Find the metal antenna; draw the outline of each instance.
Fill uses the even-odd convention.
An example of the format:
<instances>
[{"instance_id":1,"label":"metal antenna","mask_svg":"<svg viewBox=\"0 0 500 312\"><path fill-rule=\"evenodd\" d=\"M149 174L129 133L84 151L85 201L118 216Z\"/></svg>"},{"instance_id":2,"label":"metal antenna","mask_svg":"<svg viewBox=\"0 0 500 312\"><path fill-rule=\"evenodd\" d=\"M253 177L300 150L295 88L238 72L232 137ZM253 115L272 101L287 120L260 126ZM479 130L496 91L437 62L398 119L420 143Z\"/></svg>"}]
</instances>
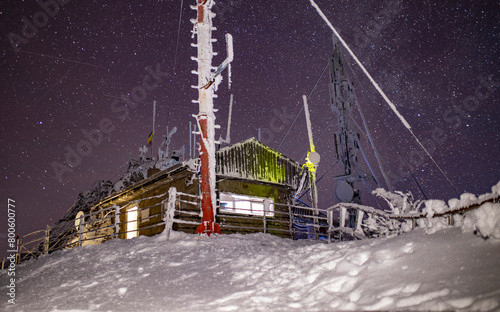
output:
<instances>
[{"instance_id":1,"label":"metal antenna","mask_svg":"<svg viewBox=\"0 0 500 312\"><path fill-rule=\"evenodd\" d=\"M227 57L221 65L217 67L215 72L212 72L212 58L214 54L212 44L216 40L212 38L212 31L215 30L212 23L212 18L216 15L210 10L214 4L214 0L197 0L197 5L192 7L197 13L197 19L192 20L193 25L193 34L196 34L197 42L193 46L197 48L197 56L191 58L198 63L197 71L192 72L198 76L198 82L197 86L192 86L198 90L198 100L192 101L199 104L199 112L196 118L200 136L200 169L202 212L202 223L197 228L197 233L209 235L213 233L220 234L220 227L215 221L216 196L215 189L216 185L215 162L215 119L213 103L214 94L221 80L219 76L222 72L233 61L232 36L229 34L226 35L227 47Z\"/></svg>"},{"instance_id":2,"label":"metal antenna","mask_svg":"<svg viewBox=\"0 0 500 312\"><path fill-rule=\"evenodd\" d=\"M314 218L315 231L319 230L318 214L319 216L318 205L318 196L316 182L316 169L320 161L320 156L315 150L313 139L311 122L310 118L309 109L307 101L307 96L303 94L304 109L306 120L308 135L309 140L310 150L307 155L305 165L308 169L310 181L310 189L311 193Z\"/></svg>"},{"instance_id":3,"label":"metal antenna","mask_svg":"<svg viewBox=\"0 0 500 312\"><path fill-rule=\"evenodd\" d=\"M219 140L220 143L226 143L230 144L230 131L232 115L233 98L233 94L231 94L230 97L229 113L228 120L227 130L226 137L225 139L221 138Z\"/></svg>"}]
</instances>

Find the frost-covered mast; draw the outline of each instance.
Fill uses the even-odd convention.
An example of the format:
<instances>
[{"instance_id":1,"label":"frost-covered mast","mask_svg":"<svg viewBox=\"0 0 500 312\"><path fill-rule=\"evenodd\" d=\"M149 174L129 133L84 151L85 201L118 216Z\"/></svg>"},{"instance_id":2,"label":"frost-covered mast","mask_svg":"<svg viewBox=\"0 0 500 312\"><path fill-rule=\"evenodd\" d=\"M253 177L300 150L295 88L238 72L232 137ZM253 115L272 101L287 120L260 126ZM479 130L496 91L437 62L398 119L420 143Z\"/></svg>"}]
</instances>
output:
<instances>
[{"instance_id":1,"label":"frost-covered mast","mask_svg":"<svg viewBox=\"0 0 500 312\"><path fill-rule=\"evenodd\" d=\"M338 41L334 36L334 49L332 57L330 59L330 98L331 100L330 107L333 112L338 115L339 130L335 135L335 144L337 157L344 165L344 175L336 178L340 181L335 192L337 199L344 202L350 202L353 198L354 193L353 182L359 179L358 175L353 174L353 168L357 163L357 156L359 149L357 138L357 134L351 125L352 112L352 108L355 102L354 92L352 84L345 72L344 64L342 59Z\"/></svg>"},{"instance_id":2,"label":"frost-covered mast","mask_svg":"<svg viewBox=\"0 0 500 312\"><path fill-rule=\"evenodd\" d=\"M215 162L215 118L213 104L214 92L221 80L220 73L229 65L233 58L232 47L232 36L227 33L226 38L228 45L228 57L218 68L212 67L212 57L217 54L213 52L212 45L216 40L212 38L212 31L216 29L212 25L212 19L216 15L210 11L214 4L214 0L197 0L197 5L191 7L197 11L197 20L191 20L194 25L193 32L197 37L197 43L192 45L197 48L197 57L192 57L198 64L198 70L192 72L198 75L198 85L193 87L199 90L198 100L192 101L199 104L199 113L195 116L197 120L200 137L200 172L202 204L202 223L196 230L200 234L220 233L220 226L215 223L215 215L214 210L216 206L216 200L215 189L216 185ZM215 72L211 71L215 68Z\"/></svg>"}]
</instances>

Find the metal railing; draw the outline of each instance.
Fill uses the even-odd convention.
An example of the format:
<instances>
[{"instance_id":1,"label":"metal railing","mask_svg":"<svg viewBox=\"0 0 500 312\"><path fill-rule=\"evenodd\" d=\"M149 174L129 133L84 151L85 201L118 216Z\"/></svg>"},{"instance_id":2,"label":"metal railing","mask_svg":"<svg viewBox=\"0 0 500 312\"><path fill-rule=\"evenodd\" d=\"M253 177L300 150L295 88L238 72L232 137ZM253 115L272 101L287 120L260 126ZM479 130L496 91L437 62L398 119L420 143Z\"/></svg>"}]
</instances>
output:
<instances>
[{"instance_id":1,"label":"metal railing","mask_svg":"<svg viewBox=\"0 0 500 312\"><path fill-rule=\"evenodd\" d=\"M336 237L339 241L347 237L354 239L362 239L370 237L370 227L367 223L367 219L373 222L385 222L384 227L388 224L395 228L387 230L391 231L398 232L404 223L409 224L410 229L415 229L418 225L418 220L436 217L447 218L448 225L452 226L455 225L455 217L466 212L477 208L486 202L498 202L500 199L500 194L489 194L478 199L478 200L460 205L438 212L433 211L431 215L424 211L412 211L405 213L396 214L353 203L339 203L327 209L328 229L328 240L331 241L332 237ZM335 216L338 216L338 226L335 226ZM346 220L352 221L347 225Z\"/></svg>"},{"instance_id":2,"label":"metal railing","mask_svg":"<svg viewBox=\"0 0 500 312\"><path fill-rule=\"evenodd\" d=\"M168 193L140 199L130 202L125 206L113 206L81 215L75 225L66 225L66 230L59 233L52 232L57 228L48 226L45 230L36 231L18 238L18 246L17 263L62 249L80 246L99 244L111 239L122 237L126 237L128 233L132 233L136 236L146 230L165 226L169 236L174 224L181 224L195 227L201 224L202 211L200 196L179 192L173 186ZM231 232L242 232L247 233L258 232L269 233L292 238L302 235L312 239L320 237L320 231L324 232L321 237L326 237L327 223L327 218L323 216L313 216L313 209L308 207L296 206L290 204L276 203L268 201L260 211L238 208L239 213L232 213L219 208L216 216L221 221L221 228ZM138 207L143 201L159 198L160 201L145 207L138 208L133 211L137 214L137 218L130 220L131 207ZM135 222L137 228L128 229L127 225ZM141 225L150 220L154 220L148 226ZM159 212L152 214L148 213L153 209ZM255 203L264 203L265 201L251 201Z\"/></svg>"},{"instance_id":3,"label":"metal railing","mask_svg":"<svg viewBox=\"0 0 500 312\"><path fill-rule=\"evenodd\" d=\"M150 230L149 236L166 230L168 238L175 224L195 228L201 223L202 212L200 196L179 192L173 186L168 193L132 201L121 207L116 205L82 215L77 225L59 233L53 233L55 227L51 227L18 237L16 259L17 263L62 249L88 245L99 244L114 238L126 238L130 232L134 238L146 230ZM366 221L375 217L379 220L395 221L396 226L405 222L410 224L412 229L416 227L418 218L427 218L426 213L417 211L401 214L393 214L366 206L350 203L341 203L326 209L326 213L317 213L313 208L292 205L291 203L276 203L262 198L262 200L245 200L247 206L249 202L259 204L262 209L256 210L237 204L238 213L219 207L216 215L217 221L226 233L246 233L261 232L297 239L301 238L312 239L342 240L347 239L362 239L371 236ZM471 205L461 206L433 215L439 217L448 217L450 226L454 223L453 216L475 208L487 201L499 201L500 194L492 194ZM141 202L155 199L160 200L148 206L139 208ZM129 218L132 206L136 215L134 219ZM129 228L129 224L137 225ZM243 200L233 200L236 203ZM152 209L157 212L151 214Z\"/></svg>"}]
</instances>

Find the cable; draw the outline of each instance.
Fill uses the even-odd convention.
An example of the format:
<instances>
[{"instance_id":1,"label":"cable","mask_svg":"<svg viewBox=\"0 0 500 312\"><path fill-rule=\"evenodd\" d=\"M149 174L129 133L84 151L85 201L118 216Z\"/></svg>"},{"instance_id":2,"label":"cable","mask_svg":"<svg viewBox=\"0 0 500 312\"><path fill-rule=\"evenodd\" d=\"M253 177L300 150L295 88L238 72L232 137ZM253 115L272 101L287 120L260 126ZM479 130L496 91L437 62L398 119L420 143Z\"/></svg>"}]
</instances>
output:
<instances>
[{"instance_id":1,"label":"cable","mask_svg":"<svg viewBox=\"0 0 500 312\"><path fill-rule=\"evenodd\" d=\"M319 135L314 140L314 142L318 142L321 137L323 134L328 128L337 116L334 116L328 123ZM307 153L306 153L300 158L304 160L307 155Z\"/></svg>"},{"instance_id":2,"label":"cable","mask_svg":"<svg viewBox=\"0 0 500 312\"><path fill-rule=\"evenodd\" d=\"M339 162L338 160L321 176L316 182L317 185L318 183L327 173L331 171L332 168L333 170L333 167ZM298 197L298 199L302 198L303 196L309 192L310 188L309 188L305 190L303 194Z\"/></svg>"},{"instance_id":3,"label":"cable","mask_svg":"<svg viewBox=\"0 0 500 312\"><path fill-rule=\"evenodd\" d=\"M331 124L337 116L334 116L330 121L325 127L322 131L314 141L315 142L319 141L319 140L323 134Z\"/></svg>"},{"instance_id":4,"label":"cable","mask_svg":"<svg viewBox=\"0 0 500 312\"><path fill-rule=\"evenodd\" d=\"M425 153L426 153L446 179L448 182L457 193L459 196L460 193L448 177L437 163L430 154L413 132L409 124L406 120L399 112L395 106L372 77L350 48L330 22L321 10L314 0L310 0L311 4L317 11L320 16L330 28L339 40L368 78L372 84L389 106L403 124L412 135L422 148Z\"/></svg>"},{"instance_id":5,"label":"cable","mask_svg":"<svg viewBox=\"0 0 500 312\"><path fill-rule=\"evenodd\" d=\"M176 47L174 59L174 64L173 69L175 75L175 73L176 64L177 58L178 50L180 34L180 30L181 26L182 16L183 0L181 0L181 4L179 18L178 30Z\"/></svg>"},{"instance_id":6,"label":"cable","mask_svg":"<svg viewBox=\"0 0 500 312\"><path fill-rule=\"evenodd\" d=\"M365 186L366 188L375 200L375 201L380 209L383 210L383 209L380 203L377 198L373 193L373 192L368 185L365 180L361 175L357 167L355 165L354 168L355 172L356 170L357 175L358 175Z\"/></svg>"},{"instance_id":7,"label":"cable","mask_svg":"<svg viewBox=\"0 0 500 312\"><path fill-rule=\"evenodd\" d=\"M377 116L378 120L380 120L383 128L395 148L397 153L403 162L405 166L408 170L417 186L426 200L428 199L420 184L413 173L408 164L406 160L401 153L399 149L382 119L379 114L377 110L373 105L372 102L367 99L367 101L370 106L373 110ZM350 68L352 72L354 77L363 91L363 96L366 98L367 93L363 86L359 81L356 75L352 69L353 68Z\"/></svg>"},{"instance_id":8,"label":"cable","mask_svg":"<svg viewBox=\"0 0 500 312\"><path fill-rule=\"evenodd\" d=\"M295 117L292 123L289 127L287 131L281 141L277 149L278 151L286 138L290 131L293 126L298 118L303 109L303 104ZM307 97L307 99L309 99L316 87L323 75L326 69L326 67L327 69L329 64L327 61L327 63L312 89Z\"/></svg>"},{"instance_id":9,"label":"cable","mask_svg":"<svg viewBox=\"0 0 500 312\"><path fill-rule=\"evenodd\" d=\"M70 62L78 64L80 64L95 67L106 69L110 69L109 68L93 64L89 63L76 61L60 57L51 56L49 55L31 52L27 51L19 50L18 52L34 55L35 55L48 58Z\"/></svg>"},{"instance_id":10,"label":"cable","mask_svg":"<svg viewBox=\"0 0 500 312\"><path fill-rule=\"evenodd\" d=\"M415 139L419 144L424 151L432 161L437 168L438 168L441 173L459 196L461 196L461 193L460 193L452 182L441 168L434 159L431 155L412 131L410 129L410 132Z\"/></svg>"}]
</instances>

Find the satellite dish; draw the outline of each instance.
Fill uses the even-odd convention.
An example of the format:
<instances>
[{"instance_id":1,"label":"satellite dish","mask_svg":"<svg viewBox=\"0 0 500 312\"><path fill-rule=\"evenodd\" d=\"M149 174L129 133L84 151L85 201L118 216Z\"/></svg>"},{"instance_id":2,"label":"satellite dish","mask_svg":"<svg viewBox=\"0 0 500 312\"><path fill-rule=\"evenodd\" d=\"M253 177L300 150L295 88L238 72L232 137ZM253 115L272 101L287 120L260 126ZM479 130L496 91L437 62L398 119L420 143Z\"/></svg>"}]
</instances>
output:
<instances>
[{"instance_id":1,"label":"satellite dish","mask_svg":"<svg viewBox=\"0 0 500 312\"><path fill-rule=\"evenodd\" d=\"M315 152L310 152L308 158L310 162L314 164L314 166L316 166L318 165L320 161L320 157L319 153Z\"/></svg>"},{"instance_id":2,"label":"satellite dish","mask_svg":"<svg viewBox=\"0 0 500 312\"><path fill-rule=\"evenodd\" d=\"M83 211L79 211L76 216L75 219L75 225L77 232L79 229L79 227L81 223L81 221L83 221L84 212Z\"/></svg>"},{"instance_id":3,"label":"satellite dish","mask_svg":"<svg viewBox=\"0 0 500 312\"><path fill-rule=\"evenodd\" d=\"M350 184L345 181L346 180L341 180L338 184L335 190L335 197L341 202L350 202L354 196L354 192Z\"/></svg>"}]
</instances>

